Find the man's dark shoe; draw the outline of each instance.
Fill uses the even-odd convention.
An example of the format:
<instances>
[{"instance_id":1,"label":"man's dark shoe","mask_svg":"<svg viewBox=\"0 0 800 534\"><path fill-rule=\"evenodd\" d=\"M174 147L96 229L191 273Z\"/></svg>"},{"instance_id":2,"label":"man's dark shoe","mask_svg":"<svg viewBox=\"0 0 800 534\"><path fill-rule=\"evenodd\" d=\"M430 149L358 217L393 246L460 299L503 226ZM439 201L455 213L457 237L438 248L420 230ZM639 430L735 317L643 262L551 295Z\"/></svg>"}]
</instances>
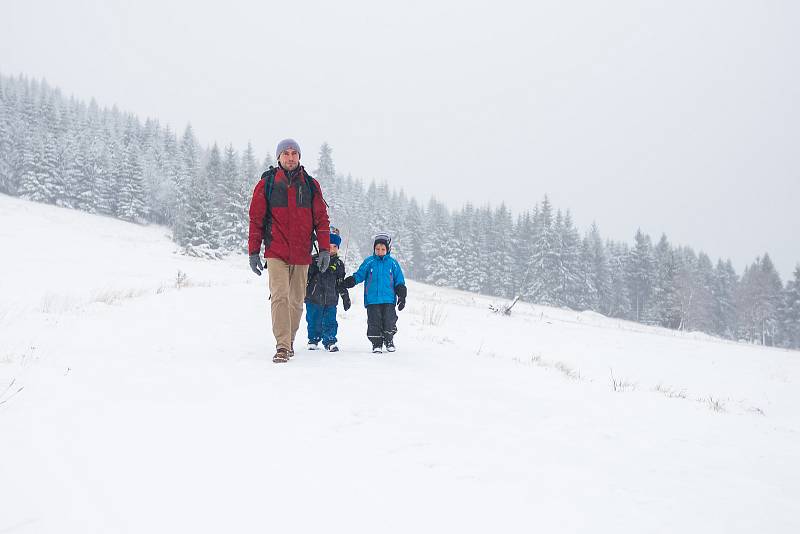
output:
<instances>
[{"instance_id":1,"label":"man's dark shoe","mask_svg":"<svg viewBox=\"0 0 800 534\"><path fill-rule=\"evenodd\" d=\"M284 348L279 348L276 353L273 357L273 363L283 363L288 362L290 357L291 357L290 353L291 352Z\"/></svg>"}]
</instances>

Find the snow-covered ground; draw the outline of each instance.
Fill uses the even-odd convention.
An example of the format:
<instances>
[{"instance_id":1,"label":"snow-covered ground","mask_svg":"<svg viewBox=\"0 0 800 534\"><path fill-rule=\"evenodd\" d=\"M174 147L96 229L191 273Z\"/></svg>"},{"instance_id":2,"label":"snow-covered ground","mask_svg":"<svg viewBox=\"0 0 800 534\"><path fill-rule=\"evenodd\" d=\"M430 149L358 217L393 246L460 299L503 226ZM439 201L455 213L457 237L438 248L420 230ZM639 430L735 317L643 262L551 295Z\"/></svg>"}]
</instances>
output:
<instances>
[{"instance_id":1,"label":"snow-covered ground","mask_svg":"<svg viewBox=\"0 0 800 534\"><path fill-rule=\"evenodd\" d=\"M299 337L296 357L286 365L274 365L265 278L250 273L245 256L210 262L176 255L166 230L0 197L0 533L348 532L607 532L800 533L800 353L724 342L704 335L681 333L570 311L519 303L509 318L488 311L496 299L409 282L408 307L400 314L397 353L370 355L359 285L349 312L339 311L341 353L306 352Z\"/></svg>"}]
</instances>

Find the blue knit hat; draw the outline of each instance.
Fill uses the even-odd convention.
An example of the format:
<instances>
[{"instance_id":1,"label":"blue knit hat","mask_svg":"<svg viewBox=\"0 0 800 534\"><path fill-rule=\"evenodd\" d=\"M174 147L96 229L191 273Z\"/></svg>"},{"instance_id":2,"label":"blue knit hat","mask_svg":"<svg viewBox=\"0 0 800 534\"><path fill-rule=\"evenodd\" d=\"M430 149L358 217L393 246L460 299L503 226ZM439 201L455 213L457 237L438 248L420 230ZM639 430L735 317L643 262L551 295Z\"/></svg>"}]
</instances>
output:
<instances>
[{"instance_id":1,"label":"blue knit hat","mask_svg":"<svg viewBox=\"0 0 800 534\"><path fill-rule=\"evenodd\" d=\"M293 149L297 151L300 156L301 152L299 144L293 139L288 138L279 142L277 146L276 153L276 157L279 157L283 151L289 149Z\"/></svg>"},{"instance_id":2,"label":"blue knit hat","mask_svg":"<svg viewBox=\"0 0 800 534\"><path fill-rule=\"evenodd\" d=\"M330 236L330 244L337 245L335 246L339 247L341 243L341 238L338 234L331 233Z\"/></svg>"}]
</instances>

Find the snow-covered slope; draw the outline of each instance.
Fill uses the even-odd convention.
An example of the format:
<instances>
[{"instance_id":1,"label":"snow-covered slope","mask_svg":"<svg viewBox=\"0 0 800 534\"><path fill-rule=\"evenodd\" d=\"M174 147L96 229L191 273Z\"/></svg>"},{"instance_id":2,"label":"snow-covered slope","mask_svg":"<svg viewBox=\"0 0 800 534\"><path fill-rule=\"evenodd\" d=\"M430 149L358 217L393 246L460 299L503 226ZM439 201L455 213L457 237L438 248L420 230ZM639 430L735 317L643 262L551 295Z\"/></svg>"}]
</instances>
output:
<instances>
[{"instance_id":1,"label":"snow-covered slope","mask_svg":"<svg viewBox=\"0 0 800 534\"><path fill-rule=\"evenodd\" d=\"M372 356L365 337L366 319L359 291L349 312L339 311L341 353L307 352L299 341L296 359L285 365L274 365L265 277L254 277L244 256L215 262L177 256L165 230L0 197L0 532L30 533L101 532L705 532L800 532L800 416L800 353L728 343L702 335L685 334L579 313L519 303L510 318L489 313L490 298L409 282L409 305L400 315L396 354Z\"/></svg>"}]
</instances>

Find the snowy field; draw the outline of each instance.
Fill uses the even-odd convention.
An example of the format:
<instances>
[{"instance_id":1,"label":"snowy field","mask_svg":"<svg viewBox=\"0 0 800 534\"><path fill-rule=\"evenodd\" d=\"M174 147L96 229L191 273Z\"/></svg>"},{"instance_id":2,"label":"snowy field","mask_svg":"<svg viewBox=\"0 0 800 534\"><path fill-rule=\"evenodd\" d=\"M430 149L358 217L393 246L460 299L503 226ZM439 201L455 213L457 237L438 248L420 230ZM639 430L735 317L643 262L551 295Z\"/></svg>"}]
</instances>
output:
<instances>
[{"instance_id":1,"label":"snowy field","mask_svg":"<svg viewBox=\"0 0 800 534\"><path fill-rule=\"evenodd\" d=\"M398 353L370 355L359 285L348 313L339 310L341 353L308 352L300 336L291 363L275 366L265 278L252 275L244 255L219 262L179 257L164 228L141 226L0 196L0 533L440 532L800 533L800 353L736 344L597 316L519 303L510 318L493 315L487 308L500 300L409 282L408 307L399 314Z\"/></svg>"}]
</instances>

